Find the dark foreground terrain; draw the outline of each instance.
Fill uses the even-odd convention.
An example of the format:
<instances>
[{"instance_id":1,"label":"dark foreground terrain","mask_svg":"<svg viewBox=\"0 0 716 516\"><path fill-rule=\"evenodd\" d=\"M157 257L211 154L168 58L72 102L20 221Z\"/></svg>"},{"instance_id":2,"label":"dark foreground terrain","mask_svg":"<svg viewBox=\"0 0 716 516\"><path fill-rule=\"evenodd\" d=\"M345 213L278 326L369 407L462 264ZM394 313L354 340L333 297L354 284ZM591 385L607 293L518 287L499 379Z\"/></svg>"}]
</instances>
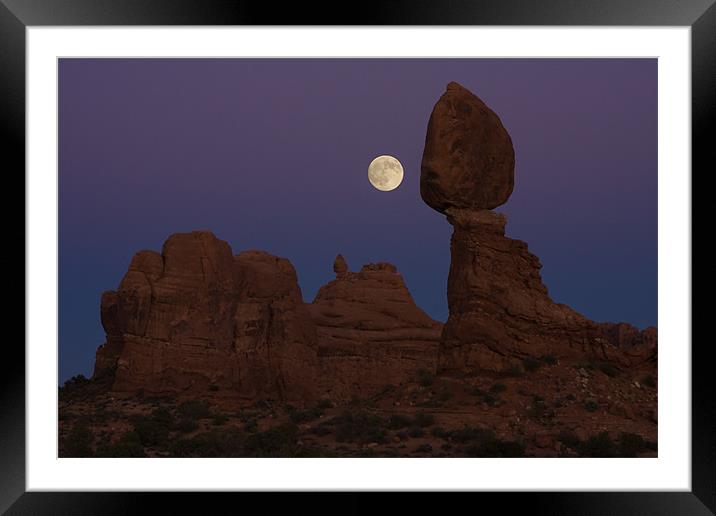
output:
<instances>
[{"instance_id":1,"label":"dark foreground terrain","mask_svg":"<svg viewBox=\"0 0 716 516\"><path fill-rule=\"evenodd\" d=\"M400 387L386 386L382 393L367 399L355 399L340 405L324 399L303 407L264 400L249 404L233 402L216 391L209 391L204 399L186 399L143 395L119 396L108 392L103 384L77 377L60 389L60 456L71 457L653 457L657 455L656 394L654 377L647 375L636 380L604 364L588 363L563 369L546 357L541 361L527 361L521 370L503 374L487 374L468 378L434 377L426 372L416 372L416 382Z\"/></svg>"}]
</instances>

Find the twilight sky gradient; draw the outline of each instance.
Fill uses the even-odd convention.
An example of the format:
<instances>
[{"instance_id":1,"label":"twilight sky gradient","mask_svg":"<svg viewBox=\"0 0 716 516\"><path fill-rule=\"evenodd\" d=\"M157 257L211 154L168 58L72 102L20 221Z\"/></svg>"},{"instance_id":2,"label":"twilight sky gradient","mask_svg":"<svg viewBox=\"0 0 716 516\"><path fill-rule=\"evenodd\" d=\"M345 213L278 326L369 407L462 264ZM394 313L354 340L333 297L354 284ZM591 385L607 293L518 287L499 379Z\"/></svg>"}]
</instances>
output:
<instances>
[{"instance_id":1,"label":"twilight sky gradient","mask_svg":"<svg viewBox=\"0 0 716 516\"><path fill-rule=\"evenodd\" d=\"M336 253L344 254L352 271L373 260L396 263L418 305L439 321L447 318L446 288L451 228L443 216L424 205L419 194L420 163L429 113L449 81L456 80L482 98L500 117L512 137L516 154L515 189L509 202L496 210L508 214L507 236L524 240L543 263L543 278L553 298L598 321L626 321L641 327L657 324L657 59L60 59L59 72L59 382L75 374L91 375L96 347L105 341L99 314L100 292L116 288L136 250L159 249L171 233L207 228L230 243L235 253L254 247L289 258L296 268L305 301L311 301L319 287L333 278L332 265ZM379 154L395 155L406 169L403 184L392 192L378 192L367 181L367 164Z\"/></svg>"}]
</instances>

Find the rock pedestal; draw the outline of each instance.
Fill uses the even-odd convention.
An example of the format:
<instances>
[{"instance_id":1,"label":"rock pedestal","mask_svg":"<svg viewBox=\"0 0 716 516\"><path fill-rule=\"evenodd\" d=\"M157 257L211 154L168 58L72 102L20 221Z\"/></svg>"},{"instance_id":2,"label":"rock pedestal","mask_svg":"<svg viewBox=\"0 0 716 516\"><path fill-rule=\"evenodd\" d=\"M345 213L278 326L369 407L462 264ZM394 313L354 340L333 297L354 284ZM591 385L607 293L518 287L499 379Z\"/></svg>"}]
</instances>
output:
<instances>
[{"instance_id":1,"label":"rock pedestal","mask_svg":"<svg viewBox=\"0 0 716 516\"><path fill-rule=\"evenodd\" d=\"M539 259L529 252L526 243L505 237L506 216L490 211L508 200L514 185L514 152L509 135L496 114L479 98L457 83L451 83L436 104L429 120L421 172L421 196L428 205L445 215L454 229L451 242L451 262L447 289L449 316L442 333L439 356L440 371L513 370L527 357L538 358L546 356L609 360L628 366L648 360L655 354L655 345L639 346L627 350L632 342L656 342L655 330L642 332L628 325L596 324L567 306L552 301L541 279Z\"/></svg>"}]
</instances>

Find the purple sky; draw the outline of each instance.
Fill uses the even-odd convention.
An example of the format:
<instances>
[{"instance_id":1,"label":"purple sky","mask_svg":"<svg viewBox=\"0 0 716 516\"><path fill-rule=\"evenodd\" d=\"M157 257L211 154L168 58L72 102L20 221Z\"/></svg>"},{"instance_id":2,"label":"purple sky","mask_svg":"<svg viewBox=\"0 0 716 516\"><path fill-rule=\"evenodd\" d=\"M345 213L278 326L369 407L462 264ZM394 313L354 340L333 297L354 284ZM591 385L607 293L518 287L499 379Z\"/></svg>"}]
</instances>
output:
<instances>
[{"instance_id":1,"label":"purple sky","mask_svg":"<svg viewBox=\"0 0 716 516\"><path fill-rule=\"evenodd\" d=\"M373 260L396 263L418 305L439 321L447 317L446 288L451 228L443 216L427 207L419 197L420 163L429 113L449 81L454 80L476 93L499 115L513 139L516 155L515 190L509 202L496 210L508 214L507 235L524 240L543 263L543 278L554 298L596 320L625 321L641 327L657 324L657 60L651 59L61 59L59 67L59 291L60 382L77 373L91 374L95 348L105 340L99 317L100 293L117 287L135 250L158 249L170 233L207 228L231 244L235 253L254 247L289 258L296 268L305 301L311 301L319 287L334 277L331 264L338 251L345 256L352 271ZM377 192L367 181L367 165L377 154L393 154L403 163L406 178L396 191Z\"/></svg>"}]
</instances>

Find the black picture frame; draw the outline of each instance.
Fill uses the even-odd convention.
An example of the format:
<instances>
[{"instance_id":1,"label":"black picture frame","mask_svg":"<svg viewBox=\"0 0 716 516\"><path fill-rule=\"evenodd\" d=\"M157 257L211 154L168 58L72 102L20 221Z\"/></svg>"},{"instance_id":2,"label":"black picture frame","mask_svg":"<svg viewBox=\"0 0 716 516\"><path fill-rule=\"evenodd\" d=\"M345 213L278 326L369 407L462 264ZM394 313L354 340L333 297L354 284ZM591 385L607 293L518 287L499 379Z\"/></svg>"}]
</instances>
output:
<instances>
[{"instance_id":1,"label":"black picture frame","mask_svg":"<svg viewBox=\"0 0 716 516\"><path fill-rule=\"evenodd\" d=\"M105 25L456 25L691 26L692 62L692 170L707 175L716 163L716 145L708 138L716 117L716 0L554 0L545 3L528 0L475 1L399 0L392 1L271 3L255 1L201 0L0 0L0 115L5 162L13 163L5 169L5 177L24 178L25 162L25 31L28 26ZM709 341L700 341L692 346L692 492L478 493L467 503L482 508L492 504L509 513L518 508L540 514L712 514L716 509L716 422ZM175 505L183 513L219 502L206 497L217 497L225 501L237 494L189 494L25 492L25 349L18 340L6 339L0 366L0 510L13 514L105 514L141 512L157 500L166 510ZM384 502L375 495L344 494L333 504L314 500L315 495L292 495L294 510L307 503L315 510L346 513L368 510ZM431 507L421 495L412 500L424 509ZM17 273L8 282L20 282Z\"/></svg>"}]
</instances>

